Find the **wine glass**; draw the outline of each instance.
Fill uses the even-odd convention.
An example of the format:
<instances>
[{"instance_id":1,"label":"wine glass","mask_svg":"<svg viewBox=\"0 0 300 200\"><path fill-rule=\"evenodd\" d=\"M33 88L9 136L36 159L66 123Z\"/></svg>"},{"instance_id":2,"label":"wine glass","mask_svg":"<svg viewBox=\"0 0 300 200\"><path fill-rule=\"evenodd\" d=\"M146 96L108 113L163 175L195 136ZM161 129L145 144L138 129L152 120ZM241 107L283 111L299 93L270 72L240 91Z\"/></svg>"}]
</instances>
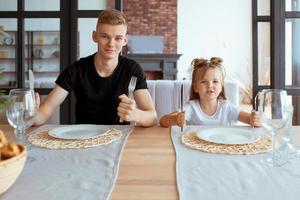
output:
<instances>
[{"instance_id":1,"label":"wine glass","mask_svg":"<svg viewBox=\"0 0 300 200\"><path fill-rule=\"evenodd\" d=\"M275 150L276 140L275 136L278 130L284 128L287 123L289 118L289 114L287 102L287 94L285 90L273 89L265 89L259 92L257 101L258 103L258 112L260 113L262 126L265 128L272 138L272 147L271 152L267 158L264 161L273 166L279 166L284 164L284 154L281 153L280 150Z\"/></svg>"},{"instance_id":2,"label":"wine glass","mask_svg":"<svg viewBox=\"0 0 300 200\"><path fill-rule=\"evenodd\" d=\"M17 142L22 144L26 146L26 147L30 147L29 143L27 142L25 134L25 130L33 124L38 110L35 98L34 91L29 89L12 89L9 93L8 100L8 104L6 108L6 113L7 119L9 123L14 129L14 131Z\"/></svg>"},{"instance_id":3,"label":"wine glass","mask_svg":"<svg viewBox=\"0 0 300 200\"><path fill-rule=\"evenodd\" d=\"M299 150L295 147L293 143L294 143L294 139L292 131L292 125L293 113L294 109L292 105L291 104L288 108L289 117L288 120L287 124L284 129L285 129L284 132L283 139L285 143L285 147L288 152L288 154L291 156L288 158L292 159L296 158L300 158L300 150Z\"/></svg>"}]
</instances>

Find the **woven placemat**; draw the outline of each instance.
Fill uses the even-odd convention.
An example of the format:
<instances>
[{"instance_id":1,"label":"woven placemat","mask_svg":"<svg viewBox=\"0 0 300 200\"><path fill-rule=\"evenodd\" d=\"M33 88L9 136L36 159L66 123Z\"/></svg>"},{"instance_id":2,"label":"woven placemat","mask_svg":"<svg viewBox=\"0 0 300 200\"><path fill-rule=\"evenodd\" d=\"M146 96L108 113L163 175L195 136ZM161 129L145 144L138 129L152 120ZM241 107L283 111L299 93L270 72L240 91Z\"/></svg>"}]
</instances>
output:
<instances>
[{"instance_id":1,"label":"woven placemat","mask_svg":"<svg viewBox=\"0 0 300 200\"><path fill-rule=\"evenodd\" d=\"M110 128L106 133L94 138L80 140L72 139L60 139L52 137L48 135L48 130L44 131L37 132L29 135L28 139L30 143L31 143L36 146L41 147L55 149L63 149L80 148L84 148L93 147L101 145L108 144L121 138L122 134L121 131L114 128Z\"/></svg>"},{"instance_id":2,"label":"woven placemat","mask_svg":"<svg viewBox=\"0 0 300 200\"><path fill-rule=\"evenodd\" d=\"M196 133L192 131L193 132L188 132L182 135L181 138L181 142L188 147L206 152L213 153L225 154L246 155L263 153L267 152L272 149L271 148L272 144L272 139L269 137L265 136L256 142L248 144L238 145L234 145L220 144L214 143L199 139L196 135Z\"/></svg>"}]
</instances>

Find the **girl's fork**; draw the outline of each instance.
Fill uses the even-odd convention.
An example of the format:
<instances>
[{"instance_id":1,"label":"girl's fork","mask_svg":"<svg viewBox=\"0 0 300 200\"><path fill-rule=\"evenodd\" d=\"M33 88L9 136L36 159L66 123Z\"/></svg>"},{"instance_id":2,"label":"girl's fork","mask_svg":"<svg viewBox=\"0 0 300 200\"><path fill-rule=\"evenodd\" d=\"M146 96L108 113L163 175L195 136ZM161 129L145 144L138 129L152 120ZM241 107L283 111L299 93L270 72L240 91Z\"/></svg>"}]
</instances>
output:
<instances>
[{"instance_id":1,"label":"girl's fork","mask_svg":"<svg viewBox=\"0 0 300 200\"><path fill-rule=\"evenodd\" d=\"M133 96L133 91L135 90L137 79L137 77L133 76L132 76L129 83L128 88L128 97L131 99L135 98ZM120 122L123 122L123 119L120 118Z\"/></svg>"}]
</instances>

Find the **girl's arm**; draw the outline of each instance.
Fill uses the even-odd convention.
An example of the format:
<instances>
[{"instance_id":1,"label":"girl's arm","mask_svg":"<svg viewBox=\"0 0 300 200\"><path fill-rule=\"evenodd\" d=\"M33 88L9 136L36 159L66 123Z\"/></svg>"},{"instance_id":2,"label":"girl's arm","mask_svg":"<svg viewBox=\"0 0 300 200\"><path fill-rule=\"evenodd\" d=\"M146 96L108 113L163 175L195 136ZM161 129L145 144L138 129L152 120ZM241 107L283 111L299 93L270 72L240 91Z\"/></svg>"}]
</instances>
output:
<instances>
[{"instance_id":1,"label":"girl's arm","mask_svg":"<svg viewBox=\"0 0 300 200\"><path fill-rule=\"evenodd\" d=\"M260 119L260 117L258 113L253 110L252 112L251 110L251 113L246 112L242 111L239 114L238 120L249 125L254 126L261 126Z\"/></svg>"},{"instance_id":2,"label":"girl's arm","mask_svg":"<svg viewBox=\"0 0 300 200\"><path fill-rule=\"evenodd\" d=\"M160 118L160 126L165 127L169 127L175 125L177 125L181 127L184 126L185 122L185 113L183 112L173 112L168 114L167 114Z\"/></svg>"}]
</instances>

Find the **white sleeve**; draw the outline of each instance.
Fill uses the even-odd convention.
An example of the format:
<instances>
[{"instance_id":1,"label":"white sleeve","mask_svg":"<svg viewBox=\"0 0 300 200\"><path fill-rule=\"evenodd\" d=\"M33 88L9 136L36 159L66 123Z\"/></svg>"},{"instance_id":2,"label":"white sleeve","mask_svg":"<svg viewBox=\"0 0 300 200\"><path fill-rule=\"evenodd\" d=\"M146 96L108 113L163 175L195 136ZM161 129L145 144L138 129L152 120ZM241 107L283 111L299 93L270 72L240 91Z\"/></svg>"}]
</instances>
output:
<instances>
[{"instance_id":1,"label":"white sleeve","mask_svg":"<svg viewBox=\"0 0 300 200\"><path fill-rule=\"evenodd\" d=\"M228 103L228 107L229 113L228 111L228 116L231 121L233 121L237 122L238 120L239 115L240 111L240 108L237 106L229 102Z\"/></svg>"},{"instance_id":2,"label":"white sleeve","mask_svg":"<svg viewBox=\"0 0 300 200\"><path fill-rule=\"evenodd\" d=\"M191 120L192 116L192 104L191 106L190 102L186 102L188 103L185 103L184 108L183 108L185 112L185 118L187 122Z\"/></svg>"}]
</instances>

